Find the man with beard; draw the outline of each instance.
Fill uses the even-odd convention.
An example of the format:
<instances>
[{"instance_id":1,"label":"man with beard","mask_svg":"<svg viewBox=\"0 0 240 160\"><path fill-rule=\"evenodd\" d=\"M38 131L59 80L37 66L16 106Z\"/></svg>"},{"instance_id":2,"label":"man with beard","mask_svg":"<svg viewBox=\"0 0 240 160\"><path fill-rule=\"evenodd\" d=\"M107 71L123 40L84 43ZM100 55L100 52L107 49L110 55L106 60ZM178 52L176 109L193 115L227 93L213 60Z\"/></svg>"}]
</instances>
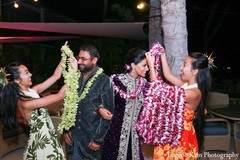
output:
<instances>
[{"instance_id":1,"label":"man with beard","mask_svg":"<svg viewBox=\"0 0 240 160\"><path fill-rule=\"evenodd\" d=\"M110 79L107 75L103 73L103 69L97 66L97 64L100 58L99 52L95 46L91 45L82 45L80 49L79 53L77 57L78 67L81 73L79 80L79 86L78 93L80 97L80 101L78 103L78 107L77 111L76 116L75 126L68 131L64 132L64 137L67 144L67 152L69 156L70 160L84 160L82 159L101 160L102 146L106 134L110 126L111 121L105 119L99 114L98 109L101 108L105 108L113 113L114 106L113 101L113 91Z\"/></svg>"}]
</instances>

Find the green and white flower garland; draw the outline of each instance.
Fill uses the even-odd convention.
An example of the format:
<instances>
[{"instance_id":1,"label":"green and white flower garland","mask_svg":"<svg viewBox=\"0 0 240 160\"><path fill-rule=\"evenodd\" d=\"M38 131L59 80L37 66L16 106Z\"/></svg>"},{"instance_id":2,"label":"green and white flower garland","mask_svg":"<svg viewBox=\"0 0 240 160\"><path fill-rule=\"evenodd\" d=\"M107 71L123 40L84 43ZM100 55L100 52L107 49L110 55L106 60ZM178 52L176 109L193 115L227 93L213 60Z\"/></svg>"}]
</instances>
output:
<instances>
[{"instance_id":1,"label":"green and white flower garland","mask_svg":"<svg viewBox=\"0 0 240 160\"><path fill-rule=\"evenodd\" d=\"M75 72L70 63L67 63L67 66L66 65L67 57L73 58L73 53L66 44L61 48L62 54L62 60L61 65L63 69L62 74L63 72L64 81L67 86L66 93L64 99L63 106L64 110L63 111L62 120L59 125L58 128L61 134L64 130L69 130L71 127L75 125L76 115L77 114L78 102L85 98L94 82L101 73L103 73L103 69L99 67L96 73L87 83L80 97L78 95L77 89L79 88L78 81L79 77L81 76L80 72ZM68 71L66 71L66 66L67 68L68 66Z\"/></svg>"},{"instance_id":2,"label":"green and white flower garland","mask_svg":"<svg viewBox=\"0 0 240 160\"><path fill-rule=\"evenodd\" d=\"M85 98L91 87L94 82L101 73L103 73L103 69L99 67L96 73L91 79L92 80L89 80L84 88L84 89L80 97L79 96L79 101L80 101Z\"/></svg>"},{"instance_id":3,"label":"green and white flower garland","mask_svg":"<svg viewBox=\"0 0 240 160\"><path fill-rule=\"evenodd\" d=\"M67 87L63 103L63 112L62 119L58 127L58 128L61 134L63 131L64 130L68 130L73 126L75 125L76 116L79 99L78 93L77 90L79 86L78 85L78 81L80 74L80 72L75 72L72 66L67 60L68 57L73 58L74 58L74 54L73 53L67 45L66 44L61 48L62 54L61 53L62 59L61 64L62 68L62 72L64 79L64 81L67 86ZM66 69L67 67L67 71Z\"/></svg>"}]
</instances>

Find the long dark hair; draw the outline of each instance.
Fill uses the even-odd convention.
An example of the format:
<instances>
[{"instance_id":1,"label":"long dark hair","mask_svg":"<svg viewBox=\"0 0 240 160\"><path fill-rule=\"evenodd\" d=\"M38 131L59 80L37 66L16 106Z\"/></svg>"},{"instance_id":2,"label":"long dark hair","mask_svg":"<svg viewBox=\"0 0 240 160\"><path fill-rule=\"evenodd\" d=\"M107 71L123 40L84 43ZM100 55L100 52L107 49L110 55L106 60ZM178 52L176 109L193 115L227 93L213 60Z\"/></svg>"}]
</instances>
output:
<instances>
[{"instance_id":1,"label":"long dark hair","mask_svg":"<svg viewBox=\"0 0 240 160\"><path fill-rule=\"evenodd\" d=\"M20 88L18 84L13 81L20 78L19 66L21 65L21 64L17 62L12 62L14 63L11 63L5 67L6 74L9 76L5 77L8 79L8 83L1 89L0 94L0 119L5 127L8 128L15 128L18 126L17 119L17 107L18 97L21 96L19 89Z\"/></svg>"},{"instance_id":2,"label":"long dark hair","mask_svg":"<svg viewBox=\"0 0 240 160\"><path fill-rule=\"evenodd\" d=\"M204 112L206 105L207 100L208 92L212 84L210 69L208 67L208 58L203 54L199 52L193 52L188 55L193 59L192 62L192 68L194 69L198 69L197 80L198 88L200 89L202 96L198 107L196 111L196 116L194 121L194 125L196 132L198 143L199 149L201 149L204 140L203 129L205 118Z\"/></svg>"}]
</instances>

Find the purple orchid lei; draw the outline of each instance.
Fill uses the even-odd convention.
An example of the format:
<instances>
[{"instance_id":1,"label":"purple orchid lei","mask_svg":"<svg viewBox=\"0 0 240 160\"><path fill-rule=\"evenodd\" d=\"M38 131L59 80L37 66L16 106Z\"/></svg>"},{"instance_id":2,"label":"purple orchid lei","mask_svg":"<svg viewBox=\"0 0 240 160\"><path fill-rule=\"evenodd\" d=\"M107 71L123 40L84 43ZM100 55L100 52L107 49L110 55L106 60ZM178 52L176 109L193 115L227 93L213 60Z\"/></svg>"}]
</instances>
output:
<instances>
[{"instance_id":1,"label":"purple orchid lei","mask_svg":"<svg viewBox=\"0 0 240 160\"><path fill-rule=\"evenodd\" d=\"M184 99L185 93L183 88L175 86L171 86L163 81L159 76L155 81L149 84L149 88L146 88L145 100L144 101L142 111L139 116L139 119L136 125L137 130L144 143L162 144L160 145L170 144L174 147L178 146L182 133L183 129L183 125L184 107L185 103ZM160 63L159 55L164 52L163 48L159 43L155 43L149 52L155 56L155 71L158 72Z\"/></svg>"}]
</instances>

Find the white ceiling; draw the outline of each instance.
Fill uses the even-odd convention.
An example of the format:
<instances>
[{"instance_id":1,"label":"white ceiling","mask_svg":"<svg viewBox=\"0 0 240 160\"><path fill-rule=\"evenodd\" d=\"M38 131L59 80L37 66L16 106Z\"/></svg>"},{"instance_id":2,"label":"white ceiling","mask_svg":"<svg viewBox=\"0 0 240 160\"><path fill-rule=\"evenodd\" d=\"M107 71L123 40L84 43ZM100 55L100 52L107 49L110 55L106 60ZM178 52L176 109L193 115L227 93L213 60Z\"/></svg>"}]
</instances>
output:
<instances>
[{"instance_id":1,"label":"white ceiling","mask_svg":"<svg viewBox=\"0 0 240 160\"><path fill-rule=\"evenodd\" d=\"M143 28L144 22L126 23L40 23L10 22L0 22L0 28L5 29L21 30L32 31L46 32L59 33L70 34L73 36L46 36L48 37L41 36L35 37L37 36L29 37L12 37L14 36L8 37L0 37L0 43L22 42L37 41L61 40L76 38L80 36L98 36L102 37L121 38L126 39L147 40L148 36L144 33Z\"/></svg>"}]
</instances>

